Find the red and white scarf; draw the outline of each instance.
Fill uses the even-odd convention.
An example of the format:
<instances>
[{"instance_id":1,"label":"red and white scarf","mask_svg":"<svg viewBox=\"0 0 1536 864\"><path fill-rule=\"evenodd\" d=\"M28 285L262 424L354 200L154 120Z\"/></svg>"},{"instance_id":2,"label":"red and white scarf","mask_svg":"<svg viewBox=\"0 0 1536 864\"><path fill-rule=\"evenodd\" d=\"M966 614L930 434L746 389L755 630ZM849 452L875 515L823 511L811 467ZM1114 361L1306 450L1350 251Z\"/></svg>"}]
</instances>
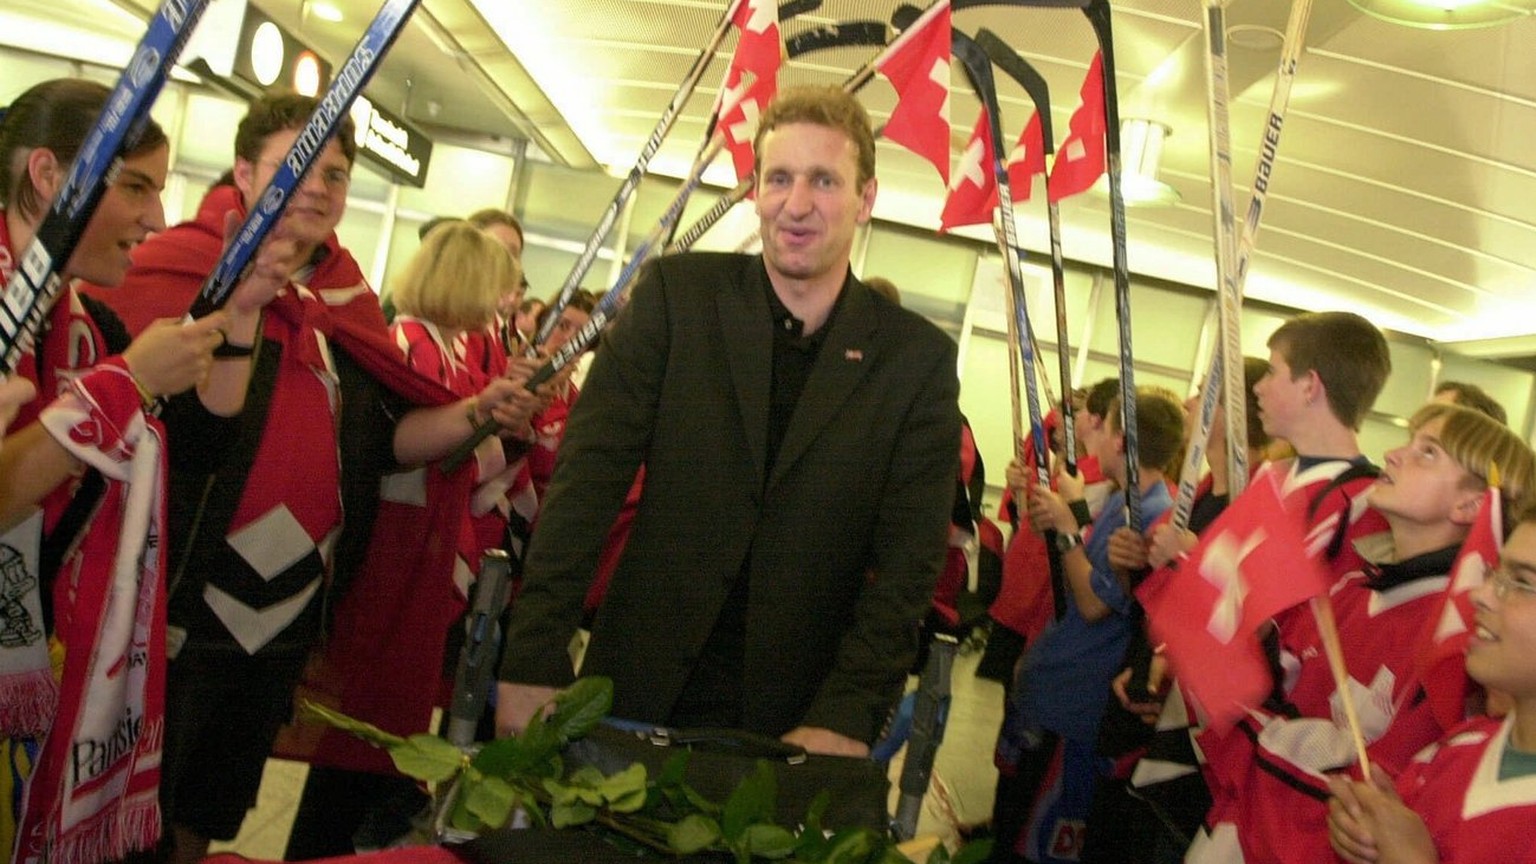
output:
<instances>
[{"instance_id":1,"label":"red and white scarf","mask_svg":"<svg viewBox=\"0 0 1536 864\"><path fill-rule=\"evenodd\" d=\"M107 484L101 507L54 584L55 632L66 648L58 713L29 781L14 861L93 864L152 847L161 833L158 787L164 728L166 609L163 591L165 503L164 433L158 421L144 414L138 390L121 358L114 357L97 365L43 412L40 421L65 448L101 472Z\"/></svg>"},{"instance_id":2,"label":"red and white scarf","mask_svg":"<svg viewBox=\"0 0 1536 864\"><path fill-rule=\"evenodd\" d=\"M43 520L30 517L0 536L0 632L6 637L0 641L0 735L7 737L34 737L43 733L51 723L58 698L58 685L49 666L47 639L41 610L38 565ZM15 256L12 252L5 211L0 208L0 284L8 283L14 269ZM35 404L23 406L12 426L12 432L22 428L35 418ZM35 379L36 362L28 350L14 373Z\"/></svg>"}]
</instances>

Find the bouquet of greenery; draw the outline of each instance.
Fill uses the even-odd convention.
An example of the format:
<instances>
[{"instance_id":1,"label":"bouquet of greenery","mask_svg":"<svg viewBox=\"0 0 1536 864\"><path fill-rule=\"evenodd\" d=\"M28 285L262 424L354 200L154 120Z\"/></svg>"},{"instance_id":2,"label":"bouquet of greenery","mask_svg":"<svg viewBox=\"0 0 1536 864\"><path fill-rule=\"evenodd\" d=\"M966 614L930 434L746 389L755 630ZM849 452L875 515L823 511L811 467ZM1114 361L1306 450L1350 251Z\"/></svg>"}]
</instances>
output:
<instances>
[{"instance_id":1,"label":"bouquet of greenery","mask_svg":"<svg viewBox=\"0 0 1536 864\"><path fill-rule=\"evenodd\" d=\"M653 778L639 762L610 775L588 765L567 770L561 753L567 744L584 736L606 717L612 702L612 683L606 678L582 678L553 698L553 711L536 713L524 733L464 750L437 736L423 733L403 738L313 703L304 703L307 714L387 750L400 773L436 786L435 828L438 836L471 836L506 826L514 813L522 813L531 825L561 828L581 826L600 832L613 843L670 857L709 852L729 854L740 864L759 859L787 861L791 864L913 864L888 837L864 827L825 832L820 821L828 801L824 791L811 805L800 825L794 830L774 823L776 784L770 767L764 761L720 803L707 799L683 780L689 751L680 749ZM929 855L925 864L975 864L986 858L988 843L973 843L952 857L942 844Z\"/></svg>"}]
</instances>

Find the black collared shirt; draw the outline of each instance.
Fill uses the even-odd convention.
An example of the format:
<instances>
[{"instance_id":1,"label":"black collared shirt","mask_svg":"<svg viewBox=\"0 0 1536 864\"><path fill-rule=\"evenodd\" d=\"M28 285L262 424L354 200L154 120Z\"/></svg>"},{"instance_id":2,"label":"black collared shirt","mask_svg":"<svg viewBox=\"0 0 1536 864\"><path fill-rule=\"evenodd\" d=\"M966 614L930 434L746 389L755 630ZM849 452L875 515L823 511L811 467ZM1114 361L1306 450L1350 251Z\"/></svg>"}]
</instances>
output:
<instances>
[{"instance_id":1,"label":"black collared shirt","mask_svg":"<svg viewBox=\"0 0 1536 864\"><path fill-rule=\"evenodd\" d=\"M847 287L840 291L823 325L811 335L804 334L804 322L794 316L779 298L769 281L765 281L765 291L774 333L765 477L773 470L778 451L790 424L794 411L841 304Z\"/></svg>"}]
</instances>

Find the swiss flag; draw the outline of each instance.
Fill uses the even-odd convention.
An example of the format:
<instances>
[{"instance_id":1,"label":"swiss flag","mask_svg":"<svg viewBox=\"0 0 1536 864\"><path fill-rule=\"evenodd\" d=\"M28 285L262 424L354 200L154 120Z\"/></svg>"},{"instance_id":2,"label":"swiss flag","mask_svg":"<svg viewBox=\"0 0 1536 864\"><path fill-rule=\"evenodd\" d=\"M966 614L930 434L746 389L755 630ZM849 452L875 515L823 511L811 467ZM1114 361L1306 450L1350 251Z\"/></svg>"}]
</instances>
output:
<instances>
[{"instance_id":1,"label":"swiss flag","mask_svg":"<svg viewBox=\"0 0 1536 864\"><path fill-rule=\"evenodd\" d=\"M1163 642L1176 676L1207 716L1210 727L1224 730L1250 706L1260 704L1271 688L1270 673L1256 631L1276 613L1327 591L1330 582L1318 561L1304 554L1303 514L1284 509L1274 475L1264 473L1210 526L1188 558L1153 573L1137 591L1155 641Z\"/></svg>"},{"instance_id":2,"label":"swiss flag","mask_svg":"<svg viewBox=\"0 0 1536 864\"><path fill-rule=\"evenodd\" d=\"M723 137L726 149L730 152L738 180L745 180L753 174L755 167L753 144L763 110L776 93L776 79L771 77L745 80L748 74L732 66L722 97L717 129Z\"/></svg>"},{"instance_id":3,"label":"swiss flag","mask_svg":"<svg viewBox=\"0 0 1536 864\"><path fill-rule=\"evenodd\" d=\"M1442 601L1441 611L1429 621L1420 639L1415 670L1428 697L1436 721L1445 729L1452 728L1464 719L1468 685L1464 655L1474 624L1474 612L1471 595L1499 560L1503 531L1501 499L1495 479L1486 492L1477 517L1461 547Z\"/></svg>"},{"instance_id":4,"label":"swiss flag","mask_svg":"<svg viewBox=\"0 0 1536 864\"><path fill-rule=\"evenodd\" d=\"M729 151L739 180L751 175L754 168L752 145L762 111L777 92L777 77L782 61L782 50L776 0L741 0L732 19L741 34L714 107L718 131L722 136Z\"/></svg>"},{"instance_id":5,"label":"swiss flag","mask_svg":"<svg viewBox=\"0 0 1536 864\"><path fill-rule=\"evenodd\" d=\"M1033 178L1035 174L1044 173L1046 169L1044 141L1039 113L1032 115L1013 150L1008 156L1007 163L1010 191L1015 202L1028 201L1032 195Z\"/></svg>"},{"instance_id":6,"label":"swiss flag","mask_svg":"<svg viewBox=\"0 0 1536 864\"><path fill-rule=\"evenodd\" d=\"M779 31L777 0L742 0L733 17L733 22L738 28L740 36L731 65L732 69L752 70L759 78L775 78L781 63L783 49Z\"/></svg>"},{"instance_id":7,"label":"swiss flag","mask_svg":"<svg viewBox=\"0 0 1536 864\"><path fill-rule=\"evenodd\" d=\"M1054 202L1087 190L1106 171L1106 120L1102 54L1096 52L1080 90L1081 103L1069 122L1069 134L1058 152L1048 180L1048 200Z\"/></svg>"},{"instance_id":8,"label":"swiss flag","mask_svg":"<svg viewBox=\"0 0 1536 864\"><path fill-rule=\"evenodd\" d=\"M902 33L876 63L877 71L887 77L898 94L898 102L884 128L884 136L930 161L937 169L946 184L950 181L949 165L950 145L949 104L951 52L951 16L948 0L942 0L936 11L925 16Z\"/></svg>"},{"instance_id":9,"label":"swiss flag","mask_svg":"<svg viewBox=\"0 0 1536 864\"><path fill-rule=\"evenodd\" d=\"M991 141L990 126L987 114L984 108L980 113L972 134L949 183L949 192L941 216L940 233L958 226L991 223L992 211L997 205L998 197L995 178L992 169L995 157Z\"/></svg>"}]
</instances>

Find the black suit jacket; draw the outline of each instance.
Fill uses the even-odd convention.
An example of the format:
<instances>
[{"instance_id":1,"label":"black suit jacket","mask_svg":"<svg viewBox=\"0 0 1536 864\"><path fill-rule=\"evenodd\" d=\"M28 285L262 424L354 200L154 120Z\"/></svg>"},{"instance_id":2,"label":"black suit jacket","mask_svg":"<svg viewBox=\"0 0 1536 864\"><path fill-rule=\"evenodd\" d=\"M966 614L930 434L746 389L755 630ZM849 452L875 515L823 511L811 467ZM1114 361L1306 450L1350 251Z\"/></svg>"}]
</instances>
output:
<instances>
[{"instance_id":1,"label":"black suit jacket","mask_svg":"<svg viewBox=\"0 0 1536 864\"><path fill-rule=\"evenodd\" d=\"M514 608L501 675L507 681L561 686L573 677L566 650L604 537L640 464L646 467L645 489L628 542L594 626L582 672L614 678L614 716L665 723L739 573L748 574L744 672L744 727L775 736L799 725L821 726L866 742L877 735L915 653L917 628L942 565L957 467L960 428L955 343L932 324L874 294L851 276L770 473L765 476L773 334L760 256L695 254L663 258L647 270L599 350L574 410L526 562L524 586Z\"/></svg>"}]
</instances>

